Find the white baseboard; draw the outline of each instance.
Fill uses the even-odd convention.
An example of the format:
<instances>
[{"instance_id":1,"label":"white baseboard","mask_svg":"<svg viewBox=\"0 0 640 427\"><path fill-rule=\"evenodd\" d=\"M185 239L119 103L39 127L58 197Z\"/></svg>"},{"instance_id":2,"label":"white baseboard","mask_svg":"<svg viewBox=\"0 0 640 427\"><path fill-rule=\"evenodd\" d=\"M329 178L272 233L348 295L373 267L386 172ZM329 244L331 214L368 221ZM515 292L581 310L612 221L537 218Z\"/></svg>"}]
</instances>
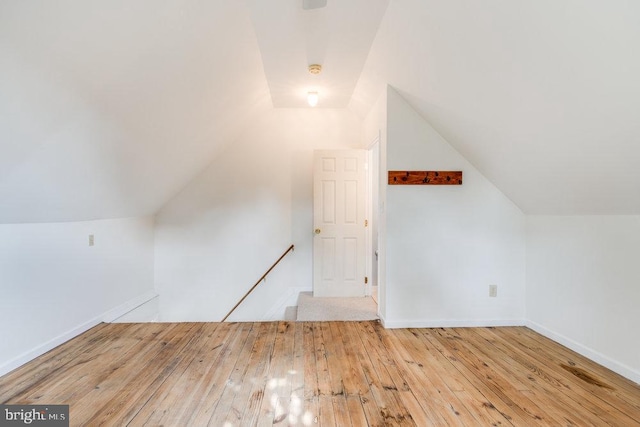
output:
<instances>
[{"instance_id":1,"label":"white baseboard","mask_svg":"<svg viewBox=\"0 0 640 427\"><path fill-rule=\"evenodd\" d=\"M110 323L149 301L159 295L154 291L149 291L124 303L117 307L105 313L102 317L102 322Z\"/></svg>"},{"instance_id":2,"label":"white baseboard","mask_svg":"<svg viewBox=\"0 0 640 427\"><path fill-rule=\"evenodd\" d=\"M640 372L639 372L604 355L569 338L554 332L535 322L527 320L525 326L546 337L560 344L605 367L613 371L640 385Z\"/></svg>"},{"instance_id":3,"label":"white baseboard","mask_svg":"<svg viewBox=\"0 0 640 427\"><path fill-rule=\"evenodd\" d=\"M388 327L387 328L387 323L384 317L379 311L379 305L378 308L378 312L377 314L379 318L380 322L383 326L383 327L387 329L392 329Z\"/></svg>"},{"instance_id":4,"label":"white baseboard","mask_svg":"<svg viewBox=\"0 0 640 427\"><path fill-rule=\"evenodd\" d=\"M30 361L42 355L61 344L79 335L115 315L119 317L132 309L145 302L152 298L156 295L155 292L149 292L125 303L101 315L95 317L79 325L32 349L0 365L0 376L8 373Z\"/></svg>"},{"instance_id":5,"label":"white baseboard","mask_svg":"<svg viewBox=\"0 0 640 427\"><path fill-rule=\"evenodd\" d=\"M402 328L423 328L478 327L495 327L518 326L525 326L525 320L521 319L491 319L473 320L469 319L465 320L447 319L419 320L398 320L388 321L379 315L380 318L385 328L389 329Z\"/></svg>"},{"instance_id":6,"label":"white baseboard","mask_svg":"<svg viewBox=\"0 0 640 427\"><path fill-rule=\"evenodd\" d=\"M100 323L101 323L101 316L98 316L38 346L5 363L0 366L0 375L4 375L54 348L63 343L90 329Z\"/></svg>"},{"instance_id":7,"label":"white baseboard","mask_svg":"<svg viewBox=\"0 0 640 427\"><path fill-rule=\"evenodd\" d=\"M270 321L283 320L286 307L291 306L296 306L298 297L301 292L311 291L313 289L306 287L290 287L276 302L272 307L265 315L265 319Z\"/></svg>"}]
</instances>

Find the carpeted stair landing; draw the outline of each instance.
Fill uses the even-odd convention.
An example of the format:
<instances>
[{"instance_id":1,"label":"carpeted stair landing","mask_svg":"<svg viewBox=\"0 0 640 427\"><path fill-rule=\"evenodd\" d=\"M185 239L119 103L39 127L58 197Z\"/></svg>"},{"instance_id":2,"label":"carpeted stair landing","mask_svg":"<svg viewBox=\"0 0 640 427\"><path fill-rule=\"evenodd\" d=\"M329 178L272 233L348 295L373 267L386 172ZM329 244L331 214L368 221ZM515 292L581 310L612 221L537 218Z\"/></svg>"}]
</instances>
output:
<instances>
[{"instance_id":1,"label":"carpeted stair landing","mask_svg":"<svg viewBox=\"0 0 640 427\"><path fill-rule=\"evenodd\" d=\"M299 296L297 310L297 321L354 321L377 320L377 305L371 297L338 298L330 297L313 297L312 292L302 292ZM293 317L294 311L289 309L289 315Z\"/></svg>"}]
</instances>

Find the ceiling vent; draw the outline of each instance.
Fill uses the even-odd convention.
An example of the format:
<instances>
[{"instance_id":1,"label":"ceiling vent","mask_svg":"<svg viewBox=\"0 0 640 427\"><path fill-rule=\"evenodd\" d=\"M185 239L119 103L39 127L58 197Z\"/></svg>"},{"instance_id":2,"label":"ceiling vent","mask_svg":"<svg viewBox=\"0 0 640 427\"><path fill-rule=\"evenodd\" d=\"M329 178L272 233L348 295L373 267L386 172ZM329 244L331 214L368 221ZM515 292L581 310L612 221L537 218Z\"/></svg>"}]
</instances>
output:
<instances>
[{"instance_id":1,"label":"ceiling vent","mask_svg":"<svg viewBox=\"0 0 640 427\"><path fill-rule=\"evenodd\" d=\"M322 8L326 7L327 3L327 0L303 0L303 9L305 10L309 10Z\"/></svg>"}]
</instances>

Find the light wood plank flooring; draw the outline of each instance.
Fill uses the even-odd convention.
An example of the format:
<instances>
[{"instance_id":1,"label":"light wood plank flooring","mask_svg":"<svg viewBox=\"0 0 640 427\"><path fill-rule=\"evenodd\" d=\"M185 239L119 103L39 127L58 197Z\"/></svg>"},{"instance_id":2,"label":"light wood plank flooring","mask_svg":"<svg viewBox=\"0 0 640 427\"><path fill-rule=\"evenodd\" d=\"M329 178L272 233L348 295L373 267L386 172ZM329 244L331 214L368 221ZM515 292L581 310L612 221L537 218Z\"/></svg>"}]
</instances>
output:
<instances>
[{"instance_id":1,"label":"light wood plank flooring","mask_svg":"<svg viewBox=\"0 0 640 427\"><path fill-rule=\"evenodd\" d=\"M179 323L102 324L7 375L0 378L0 402L22 404L70 404L71 425L226 426L278 425L325 426L450 426L640 426L640 386L523 327L504 328L384 329L377 321L362 322Z\"/></svg>"}]
</instances>

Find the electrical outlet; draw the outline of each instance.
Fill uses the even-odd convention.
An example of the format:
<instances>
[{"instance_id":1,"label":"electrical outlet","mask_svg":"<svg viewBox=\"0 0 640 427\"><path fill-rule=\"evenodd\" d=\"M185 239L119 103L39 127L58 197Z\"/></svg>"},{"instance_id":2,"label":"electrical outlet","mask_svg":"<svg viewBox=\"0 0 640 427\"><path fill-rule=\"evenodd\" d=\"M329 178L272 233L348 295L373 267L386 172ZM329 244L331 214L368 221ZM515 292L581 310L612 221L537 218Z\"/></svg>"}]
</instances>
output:
<instances>
[{"instance_id":1,"label":"electrical outlet","mask_svg":"<svg viewBox=\"0 0 640 427\"><path fill-rule=\"evenodd\" d=\"M492 297L497 297L497 285L489 285L489 296Z\"/></svg>"},{"instance_id":2,"label":"electrical outlet","mask_svg":"<svg viewBox=\"0 0 640 427\"><path fill-rule=\"evenodd\" d=\"M89 247L90 246L94 246L94 235L92 234L90 234L88 240Z\"/></svg>"}]
</instances>

